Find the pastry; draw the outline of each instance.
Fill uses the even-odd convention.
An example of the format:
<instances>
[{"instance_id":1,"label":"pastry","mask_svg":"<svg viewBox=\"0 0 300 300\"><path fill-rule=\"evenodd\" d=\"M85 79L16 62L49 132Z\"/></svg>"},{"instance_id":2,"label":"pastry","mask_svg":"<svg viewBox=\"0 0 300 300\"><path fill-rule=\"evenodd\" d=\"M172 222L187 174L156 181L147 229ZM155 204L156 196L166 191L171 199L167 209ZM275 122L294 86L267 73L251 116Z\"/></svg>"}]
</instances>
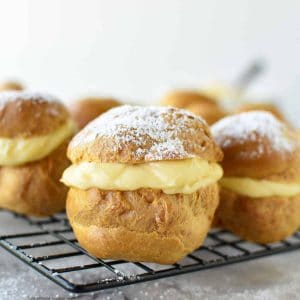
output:
<instances>
[{"instance_id":1,"label":"pastry","mask_svg":"<svg viewBox=\"0 0 300 300\"><path fill-rule=\"evenodd\" d=\"M202 119L184 110L162 107L121 106L113 109L94 120L72 139L67 152L72 164L63 174L62 180L70 189L67 199L67 214L79 243L92 254L103 259L123 259L131 261L146 261L167 264L174 263L201 245L210 227L218 201L218 192L217 181L222 175L222 170L217 162L222 158L222 153L213 140L206 124Z\"/></svg>"},{"instance_id":2,"label":"pastry","mask_svg":"<svg viewBox=\"0 0 300 300\"><path fill-rule=\"evenodd\" d=\"M220 204L215 217L215 224L231 231L245 239L260 243L276 242L287 237L297 230L300 224L300 148L296 133L286 125L278 120L270 112L256 111L251 111L227 117L212 126L212 133L217 143L223 151L224 157L222 164L224 171L224 176L219 182L221 187L220 198Z\"/></svg>"},{"instance_id":3,"label":"pastry","mask_svg":"<svg viewBox=\"0 0 300 300\"><path fill-rule=\"evenodd\" d=\"M288 122L285 119L285 118L277 106L271 103L265 103L259 102L255 103L251 103L247 102L249 103L245 103L238 107L235 111L235 113L238 113L250 111L258 111L256 110L263 111L267 111L271 113L278 119L284 122Z\"/></svg>"},{"instance_id":4,"label":"pastry","mask_svg":"<svg viewBox=\"0 0 300 300\"><path fill-rule=\"evenodd\" d=\"M23 85L16 81L9 81L5 82L4 81L1 85L0 83L0 92L7 91L20 91L24 89Z\"/></svg>"},{"instance_id":5,"label":"pastry","mask_svg":"<svg viewBox=\"0 0 300 300\"><path fill-rule=\"evenodd\" d=\"M99 98L93 97L95 98L87 98L80 100L74 102L69 108L71 114L77 125L79 129L83 128L86 125L91 121L103 113L112 108L120 105L121 103L115 99L109 98Z\"/></svg>"},{"instance_id":6,"label":"pastry","mask_svg":"<svg viewBox=\"0 0 300 300\"><path fill-rule=\"evenodd\" d=\"M64 209L67 189L59 180L64 169L69 165L69 161L66 156L66 152L68 141L75 131L75 126L66 109L61 103L51 96L41 94L25 92L1 92L0 98L0 207L5 208L20 213L30 215L47 216Z\"/></svg>"},{"instance_id":7,"label":"pastry","mask_svg":"<svg viewBox=\"0 0 300 300\"><path fill-rule=\"evenodd\" d=\"M160 104L164 106L170 106L185 109L194 113L200 116L205 119L208 124L212 124L225 116L225 112L215 100L197 91L182 90L179 90L168 93L161 101Z\"/></svg>"}]
</instances>

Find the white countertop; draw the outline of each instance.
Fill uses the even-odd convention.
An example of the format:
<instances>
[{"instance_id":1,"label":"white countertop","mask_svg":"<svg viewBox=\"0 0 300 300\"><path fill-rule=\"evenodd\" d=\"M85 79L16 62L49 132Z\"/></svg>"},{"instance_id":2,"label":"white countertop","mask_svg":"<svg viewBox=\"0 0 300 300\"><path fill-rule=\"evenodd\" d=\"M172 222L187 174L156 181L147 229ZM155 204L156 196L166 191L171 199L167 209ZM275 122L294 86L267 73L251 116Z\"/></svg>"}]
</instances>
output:
<instances>
[{"instance_id":1,"label":"white countertop","mask_svg":"<svg viewBox=\"0 0 300 300\"><path fill-rule=\"evenodd\" d=\"M118 299L170 299L174 300L181 299L199 299L203 300L207 299L222 300L232 299L245 300L253 299L257 300L280 299L300 299L300 251L295 251L222 267L154 281L120 288L107 290L92 294L78 295L73 295L67 292L36 272L0 247L0 300L25 299L65 299L78 297L80 299L105 299L109 300Z\"/></svg>"}]
</instances>

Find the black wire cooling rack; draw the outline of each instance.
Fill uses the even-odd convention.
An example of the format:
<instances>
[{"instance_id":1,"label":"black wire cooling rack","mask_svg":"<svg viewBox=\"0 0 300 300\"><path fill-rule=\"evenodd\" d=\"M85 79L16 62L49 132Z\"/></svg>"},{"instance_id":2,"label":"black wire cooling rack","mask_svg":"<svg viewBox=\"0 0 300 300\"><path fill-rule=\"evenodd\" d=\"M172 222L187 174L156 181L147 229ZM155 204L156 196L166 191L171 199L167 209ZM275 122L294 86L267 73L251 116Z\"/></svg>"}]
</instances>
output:
<instances>
[{"instance_id":1,"label":"black wire cooling rack","mask_svg":"<svg viewBox=\"0 0 300 300\"><path fill-rule=\"evenodd\" d=\"M59 285L69 291L76 293L88 292L127 285L202 270L270 255L300 248L300 231L282 242L265 245L247 242L224 230L211 230L206 239L204 245L176 264L170 265L161 265L150 263L130 262L119 260L102 260L92 256L79 246L67 221L65 214L61 213L49 218L30 218L0 210L0 228L4 228L1 224L10 224L6 229L8 233L0 236L0 245L5 249L33 268Z\"/></svg>"}]
</instances>

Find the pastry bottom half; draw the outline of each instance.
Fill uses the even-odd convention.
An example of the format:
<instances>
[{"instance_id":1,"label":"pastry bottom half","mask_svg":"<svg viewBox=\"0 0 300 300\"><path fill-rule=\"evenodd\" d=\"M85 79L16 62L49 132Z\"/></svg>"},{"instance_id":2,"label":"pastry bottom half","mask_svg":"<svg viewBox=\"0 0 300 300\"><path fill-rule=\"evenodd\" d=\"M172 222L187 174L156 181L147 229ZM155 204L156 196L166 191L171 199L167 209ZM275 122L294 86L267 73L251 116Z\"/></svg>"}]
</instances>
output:
<instances>
[{"instance_id":1,"label":"pastry bottom half","mask_svg":"<svg viewBox=\"0 0 300 300\"><path fill-rule=\"evenodd\" d=\"M49 216L64 209L68 189L60 181L63 171L68 167L70 163L66 156L67 141L65 142L49 155L46 157L40 160L19 166L4 166L0 167L0 207L11 210L15 212L27 215L40 216Z\"/></svg>"},{"instance_id":2,"label":"pastry bottom half","mask_svg":"<svg viewBox=\"0 0 300 300\"><path fill-rule=\"evenodd\" d=\"M106 191L95 188L85 190L70 188L67 199L67 212L71 225L80 244L89 252L97 257L105 259L122 259L130 261L144 261L165 264L173 264L189 253L199 247L205 238L210 227L218 202L218 187L216 183L190 194L165 194L161 190L143 189L132 191Z\"/></svg>"},{"instance_id":3,"label":"pastry bottom half","mask_svg":"<svg viewBox=\"0 0 300 300\"><path fill-rule=\"evenodd\" d=\"M244 239L259 243L270 243L279 241L286 238L295 232L298 228L300 224L300 194L292 197L274 197L252 198L238 194L225 188L221 188L220 195L220 203L215 215L214 224L215 226L227 229Z\"/></svg>"}]
</instances>

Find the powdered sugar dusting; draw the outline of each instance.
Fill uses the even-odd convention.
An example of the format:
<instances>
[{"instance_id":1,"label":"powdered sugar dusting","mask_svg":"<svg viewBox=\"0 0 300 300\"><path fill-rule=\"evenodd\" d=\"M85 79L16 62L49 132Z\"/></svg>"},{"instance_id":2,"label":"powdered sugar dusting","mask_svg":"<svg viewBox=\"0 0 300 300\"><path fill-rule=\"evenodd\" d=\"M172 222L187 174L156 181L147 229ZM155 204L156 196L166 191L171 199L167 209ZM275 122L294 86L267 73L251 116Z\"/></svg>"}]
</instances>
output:
<instances>
[{"instance_id":1,"label":"powdered sugar dusting","mask_svg":"<svg viewBox=\"0 0 300 300\"><path fill-rule=\"evenodd\" d=\"M143 157L147 160L159 160L177 158L184 158L193 157L185 149L183 142L179 137L181 132L190 132L191 135L194 129L189 126L191 119L195 119L203 124L206 122L199 117L184 110L167 107L152 106L148 107L131 106L125 105L126 106L117 107L102 115L87 125L71 142L71 146L75 147L82 144L87 144L92 142L98 137L113 137L116 142L114 151L120 150L125 143L133 143L138 147L134 154L138 157ZM146 143L151 141L150 147Z\"/></svg>"},{"instance_id":2,"label":"powdered sugar dusting","mask_svg":"<svg viewBox=\"0 0 300 300\"><path fill-rule=\"evenodd\" d=\"M26 91L7 91L5 92L0 92L0 110L7 103L18 100L24 101L35 100L33 101L52 102L56 102L60 103L60 101L55 97L51 95L46 93L42 93Z\"/></svg>"},{"instance_id":3,"label":"powdered sugar dusting","mask_svg":"<svg viewBox=\"0 0 300 300\"><path fill-rule=\"evenodd\" d=\"M258 141L263 138L266 138L269 142L271 148L276 151L281 152L292 152L299 144L298 139L292 139L288 133L288 129L287 126L275 118L271 113L263 111L251 111L232 116L227 117L219 121L212 126L212 133L216 141L221 147L226 148L230 146L234 142L238 141L242 143L247 140ZM264 153L265 150L262 144L258 144L257 149L253 150L252 156L259 156Z\"/></svg>"}]
</instances>

